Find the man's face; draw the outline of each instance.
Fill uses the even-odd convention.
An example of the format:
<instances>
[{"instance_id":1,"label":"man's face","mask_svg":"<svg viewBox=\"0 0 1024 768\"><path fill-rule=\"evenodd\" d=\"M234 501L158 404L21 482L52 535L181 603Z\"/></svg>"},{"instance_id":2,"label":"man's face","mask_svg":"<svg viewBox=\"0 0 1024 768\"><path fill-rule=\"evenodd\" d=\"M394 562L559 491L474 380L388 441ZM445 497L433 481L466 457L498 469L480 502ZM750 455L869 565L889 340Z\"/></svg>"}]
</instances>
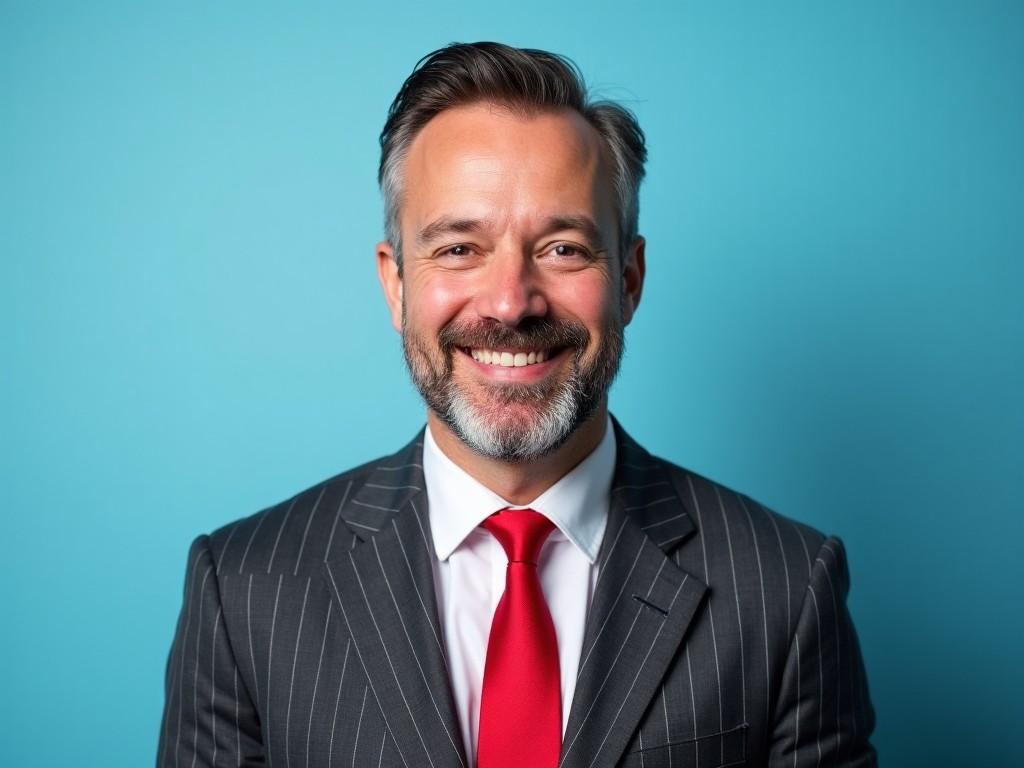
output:
<instances>
[{"instance_id":1,"label":"man's face","mask_svg":"<svg viewBox=\"0 0 1024 768\"><path fill-rule=\"evenodd\" d=\"M403 241L403 272L400 276L388 243L378 247L378 266L396 328L402 332L405 356L414 381L430 408L466 445L481 454L506 461L527 461L554 451L600 406L615 375L622 352L622 332L639 299L643 273L643 240L620 254L616 202L606 155L597 132L572 110L524 116L494 104L482 103L449 109L432 119L414 139L405 162L400 224Z\"/></svg>"}]
</instances>

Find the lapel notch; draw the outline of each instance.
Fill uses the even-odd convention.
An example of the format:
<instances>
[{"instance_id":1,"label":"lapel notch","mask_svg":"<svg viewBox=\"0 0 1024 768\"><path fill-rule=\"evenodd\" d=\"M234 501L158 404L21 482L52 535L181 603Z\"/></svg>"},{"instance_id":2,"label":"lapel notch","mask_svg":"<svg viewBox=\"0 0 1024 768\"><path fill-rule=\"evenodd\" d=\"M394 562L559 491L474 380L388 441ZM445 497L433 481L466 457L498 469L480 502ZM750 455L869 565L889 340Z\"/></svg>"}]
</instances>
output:
<instances>
[{"instance_id":1,"label":"lapel notch","mask_svg":"<svg viewBox=\"0 0 1024 768\"><path fill-rule=\"evenodd\" d=\"M657 690L706 594L706 584L677 566L668 553L696 529L663 464L655 460L627 436L615 422L619 450L608 525L599 560L598 579L587 624L575 692L562 747L560 768L593 768L616 765Z\"/></svg>"},{"instance_id":2,"label":"lapel notch","mask_svg":"<svg viewBox=\"0 0 1024 768\"><path fill-rule=\"evenodd\" d=\"M342 511L342 517L361 542L350 550L338 551L325 564L325 577L390 732L406 764L444 768L466 767L443 648L433 581L427 500L423 485L421 445L413 444L373 471Z\"/></svg>"}]
</instances>

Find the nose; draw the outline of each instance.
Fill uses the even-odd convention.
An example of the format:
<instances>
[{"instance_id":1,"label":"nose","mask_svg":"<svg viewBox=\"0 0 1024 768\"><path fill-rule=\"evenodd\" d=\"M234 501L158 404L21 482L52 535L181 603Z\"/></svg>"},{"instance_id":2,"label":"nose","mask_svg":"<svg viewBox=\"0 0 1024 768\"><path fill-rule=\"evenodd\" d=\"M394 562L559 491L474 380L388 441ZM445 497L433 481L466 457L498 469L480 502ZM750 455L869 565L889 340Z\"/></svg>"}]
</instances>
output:
<instances>
[{"instance_id":1,"label":"nose","mask_svg":"<svg viewBox=\"0 0 1024 768\"><path fill-rule=\"evenodd\" d=\"M528 256L510 253L495 253L490 259L487 267L480 276L481 283L476 287L475 306L477 312L481 317L494 320L508 326L515 327L528 317L542 317L548 313L548 305L536 267Z\"/></svg>"}]
</instances>

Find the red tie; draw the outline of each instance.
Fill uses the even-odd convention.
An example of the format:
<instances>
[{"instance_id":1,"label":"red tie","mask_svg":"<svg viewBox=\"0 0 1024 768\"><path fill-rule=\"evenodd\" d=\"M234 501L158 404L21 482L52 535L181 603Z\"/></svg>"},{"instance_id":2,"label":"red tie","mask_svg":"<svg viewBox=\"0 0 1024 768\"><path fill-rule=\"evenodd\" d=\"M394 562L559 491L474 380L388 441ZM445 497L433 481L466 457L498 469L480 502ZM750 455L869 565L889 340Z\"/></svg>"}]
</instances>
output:
<instances>
[{"instance_id":1,"label":"red tie","mask_svg":"<svg viewBox=\"0 0 1024 768\"><path fill-rule=\"evenodd\" d=\"M503 510L481 523L502 545L509 559L505 589L494 614L488 641L482 689L477 768L555 768L558 764L561 741L561 708L559 662L555 630L538 578L537 561L541 546L555 526L548 519L534 510Z\"/></svg>"}]
</instances>

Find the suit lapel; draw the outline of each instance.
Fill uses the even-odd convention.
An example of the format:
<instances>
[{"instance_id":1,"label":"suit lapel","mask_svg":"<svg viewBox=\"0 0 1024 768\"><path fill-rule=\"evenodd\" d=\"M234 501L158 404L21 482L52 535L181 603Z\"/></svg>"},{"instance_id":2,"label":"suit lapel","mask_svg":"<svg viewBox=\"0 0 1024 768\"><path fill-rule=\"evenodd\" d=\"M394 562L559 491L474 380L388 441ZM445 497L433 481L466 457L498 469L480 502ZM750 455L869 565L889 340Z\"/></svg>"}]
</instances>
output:
<instances>
[{"instance_id":1,"label":"suit lapel","mask_svg":"<svg viewBox=\"0 0 1024 768\"><path fill-rule=\"evenodd\" d=\"M708 588L676 565L667 554L696 530L663 465L630 439L615 422L618 451L608 524L599 558L599 576L587 622L577 682L562 749L561 768L591 768L616 765L655 694ZM434 587L427 500L422 470L421 439L373 469L365 482L346 503L341 516L358 540L353 549L335 554L325 565L325 576L389 729L406 764L450 768L466 765L441 638Z\"/></svg>"},{"instance_id":2,"label":"suit lapel","mask_svg":"<svg viewBox=\"0 0 1024 768\"><path fill-rule=\"evenodd\" d=\"M453 767L466 765L441 640L434 587L427 503L422 470L422 442L414 443L373 470L367 480L347 504L341 516L360 540L351 550L337 554L325 564L326 579L391 734L406 765Z\"/></svg>"},{"instance_id":3,"label":"suit lapel","mask_svg":"<svg viewBox=\"0 0 1024 768\"><path fill-rule=\"evenodd\" d=\"M562 749L561 768L589 768L614 765L620 758L662 680L705 594L707 586L678 567L667 553L696 529L663 465L634 443L615 423L618 445L616 476L613 482L610 513L599 562L598 580L588 618L576 687Z\"/></svg>"}]
</instances>

